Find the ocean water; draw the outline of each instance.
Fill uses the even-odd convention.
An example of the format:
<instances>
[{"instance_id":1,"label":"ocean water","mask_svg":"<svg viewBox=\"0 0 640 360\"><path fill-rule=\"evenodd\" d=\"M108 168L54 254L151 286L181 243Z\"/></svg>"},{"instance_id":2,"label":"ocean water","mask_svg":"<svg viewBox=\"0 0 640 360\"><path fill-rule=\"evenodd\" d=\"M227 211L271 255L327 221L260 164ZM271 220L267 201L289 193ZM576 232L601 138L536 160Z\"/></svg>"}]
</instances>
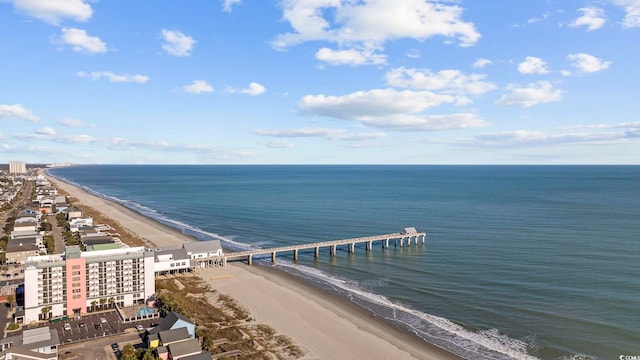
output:
<instances>
[{"instance_id":1,"label":"ocean water","mask_svg":"<svg viewBox=\"0 0 640 360\"><path fill-rule=\"evenodd\" d=\"M340 294L430 341L469 359L618 359L622 356L640 356L640 166L249 166L99 165L52 169L49 173L205 240L221 236L227 248L266 247L393 233L411 225L428 233L426 245L386 249L376 246L370 253L357 246L355 255L341 248L335 258L324 252L315 260L312 253L301 253L298 263L293 263L291 254L279 254L277 267L301 277L315 285Z\"/></svg>"}]
</instances>

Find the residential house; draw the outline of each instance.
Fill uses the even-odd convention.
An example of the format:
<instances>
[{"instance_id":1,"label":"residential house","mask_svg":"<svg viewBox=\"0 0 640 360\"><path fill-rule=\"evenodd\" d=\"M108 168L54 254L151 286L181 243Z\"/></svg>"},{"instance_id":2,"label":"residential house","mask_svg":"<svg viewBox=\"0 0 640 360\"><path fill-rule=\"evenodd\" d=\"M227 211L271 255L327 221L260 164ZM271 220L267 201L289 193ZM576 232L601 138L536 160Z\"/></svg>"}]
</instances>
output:
<instances>
[{"instance_id":1,"label":"residential house","mask_svg":"<svg viewBox=\"0 0 640 360\"><path fill-rule=\"evenodd\" d=\"M32 256L36 256L40 254L42 250L41 246L37 243L36 238L10 238L7 243L6 250L6 261L8 265L15 264L24 264L28 258Z\"/></svg>"},{"instance_id":2,"label":"residential house","mask_svg":"<svg viewBox=\"0 0 640 360\"><path fill-rule=\"evenodd\" d=\"M223 253L220 240L209 240L205 241L192 241L183 243L183 247L196 267L203 267L215 265L223 265L223 259L222 257Z\"/></svg>"},{"instance_id":3,"label":"residential house","mask_svg":"<svg viewBox=\"0 0 640 360\"><path fill-rule=\"evenodd\" d=\"M180 342L189 340L193 337L190 336L186 327L177 328L164 331L160 331L158 334L159 343L157 344L160 346L168 346Z\"/></svg>"},{"instance_id":4,"label":"residential house","mask_svg":"<svg viewBox=\"0 0 640 360\"><path fill-rule=\"evenodd\" d=\"M189 334L190 339L195 337L195 326L188 317L173 311L168 313L158 325L149 331L150 334L158 334L163 331L180 328L186 328Z\"/></svg>"},{"instance_id":5,"label":"residential house","mask_svg":"<svg viewBox=\"0 0 640 360\"><path fill-rule=\"evenodd\" d=\"M31 231L35 232L38 231L39 223L35 218L29 217L24 217L20 218L17 218L14 224L13 231L19 232L24 231Z\"/></svg>"},{"instance_id":6,"label":"residential house","mask_svg":"<svg viewBox=\"0 0 640 360\"><path fill-rule=\"evenodd\" d=\"M203 353L198 339L190 339L188 340L179 342L172 344L167 347L169 354L169 359L174 360L178 360L183 359L189 356L197 355Z\"/></svg>"},{"instance_id":7,"label":"residential house","mask_svg":"<svg viewBox=\"0 0 640 360\"><path fill-rule=\"evenodd\" d=\"M155 252L155 271L156 275L160 275L177 273L189 271L191 267L191 261L189 256L184 248L180 248L176 249L157 249Z\"/></svg>"},{"instance_id":8,"label":"residential house","mask_svg":"<svg viewBox=\"0 0 640 360\"><path fill-rule=\"evenodd\" d=\"M40 327L42 328L28 329L24 330L20 335L10 337L0 340L0 348L2 351L0 354L0 360L4 356L5 359L57 359L58 347L60 343L57 331L48 327Z\"/></svg>"},{"instance_id":9,"label":"residential house","mask_svg":"<svg viewBox=\"0 0 640 360\"><path fill-rule=\"evenodd\" d=\"M79 231L80 228L88 226L93 226L93 218L91 217L77 217L68 221L70 231L74 233Z\"/></svg>"},{"instance_id":10,"label":"residential house","mask_svg":"<svg viewBox=\"0 0 640 360\"><path fill-rule=\"evenodd\" d=\"M69 221L73 219L83 217L82 212L81 210L77 208L72 206L72 207L67 208L66 213L66 220Z\"/></svg>"}]
</instances>

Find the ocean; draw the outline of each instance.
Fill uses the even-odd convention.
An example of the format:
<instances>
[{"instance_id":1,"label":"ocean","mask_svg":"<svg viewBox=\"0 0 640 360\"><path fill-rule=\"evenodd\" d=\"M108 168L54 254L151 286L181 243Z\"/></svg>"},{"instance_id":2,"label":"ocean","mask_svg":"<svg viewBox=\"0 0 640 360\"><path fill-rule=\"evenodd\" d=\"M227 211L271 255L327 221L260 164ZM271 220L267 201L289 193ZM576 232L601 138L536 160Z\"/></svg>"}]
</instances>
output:
<instances>
[{"instance_id":1,"label":"ocean","mask_svg":"<svg viewBox=\"0 0 640 360\"><path fill-rule=\"evenodd\" d=\"M51 169L49 173L204 240L221 237L226 248L268 247L394 233L411 226L428 233L425 245L384 249L376 245L370 253L358 246L354 255L339 247L337 257L302 252L296 264L289 253L279 254L276 267L294 274L319 287L335 292L437 345L469 359L601 359L640 358L640 166L367 166L95 165ZM270 258L258 262L270 267Z\"/></svg>"}]
</instances>

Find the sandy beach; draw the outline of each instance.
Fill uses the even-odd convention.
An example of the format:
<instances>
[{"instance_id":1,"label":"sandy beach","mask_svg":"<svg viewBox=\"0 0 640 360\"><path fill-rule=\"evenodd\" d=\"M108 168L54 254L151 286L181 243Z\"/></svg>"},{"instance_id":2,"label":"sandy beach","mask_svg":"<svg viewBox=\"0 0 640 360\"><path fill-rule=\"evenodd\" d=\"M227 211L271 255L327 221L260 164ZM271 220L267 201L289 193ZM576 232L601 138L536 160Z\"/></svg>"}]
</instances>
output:
<instances>
[{"instance_id":1,"label":"sandy beach","mask_svg":"<svg viewBox=\"0 0 640 360\"><path fill-rule=\"evenodd\" d=\"M272 326L280 333L288 336L305 351L304 359L460 359L437 347L428 344L407 331L402 331L389 322L373 316L366 310L340 297L315 288L290 275L274 269L237 263L233 263L226 267L201 269L198 274L217 291L230 295L246 307L257 322ZM48 176L49 180L57 187L73 197L73 203L80 207L85 206L91 207L146 241L150 247L180 246L186 241L197 241L191 237L115 203L94 196L77 187Z\"/></svg>"}]
</instances>

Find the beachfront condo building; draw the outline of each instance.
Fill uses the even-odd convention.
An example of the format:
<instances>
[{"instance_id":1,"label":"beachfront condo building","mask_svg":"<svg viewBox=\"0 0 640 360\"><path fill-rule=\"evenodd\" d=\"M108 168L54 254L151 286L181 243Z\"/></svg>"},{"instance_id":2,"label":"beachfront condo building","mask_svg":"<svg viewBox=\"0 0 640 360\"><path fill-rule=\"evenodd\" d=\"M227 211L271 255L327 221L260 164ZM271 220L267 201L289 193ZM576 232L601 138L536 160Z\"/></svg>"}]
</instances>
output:
<instances>
[{"instance_id":1,"label":"beachfront condo building","mask_svg":"<svg viewBox=\"0 0 640 360\"><path fill-rule=\"evenodd\" d=\"M10 163L9 161L9 174L23 174L27 173L26 163L22 162L15 161L11 161Z\"/></svg>"},{"instance_id":2,"label":"beachfront condo building","mask_svg":"<svg viewBox=\"0 0 640 360\"><path fill-rule=\"evenodd\" d=\"M152 298L155 293L154 270L154 251L141 247L127 247L115 249L87 251L82 252L78 246L67 246L64 254L37 256L29 257L25 263L24 298L24 323L64 316L79 316L93 310L117 305L122 307L144 302Z\"/></svg>"}]
</instances>

